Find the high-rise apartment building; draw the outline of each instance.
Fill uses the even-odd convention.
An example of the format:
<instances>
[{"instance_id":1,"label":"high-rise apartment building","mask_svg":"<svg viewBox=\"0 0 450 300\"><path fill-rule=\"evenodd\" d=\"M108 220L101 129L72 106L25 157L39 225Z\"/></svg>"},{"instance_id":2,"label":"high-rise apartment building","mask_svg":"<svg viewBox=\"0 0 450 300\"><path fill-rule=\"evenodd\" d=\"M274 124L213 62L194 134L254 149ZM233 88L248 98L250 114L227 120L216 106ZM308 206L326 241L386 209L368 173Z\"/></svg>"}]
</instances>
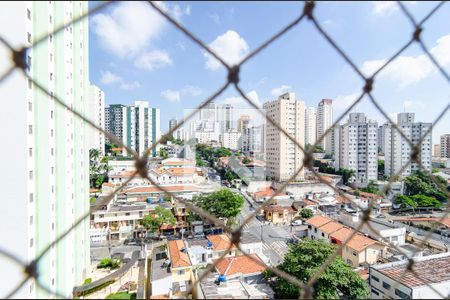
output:
<instances>
[{"instance_id":1,"label":"high-rise apartment building","mask_svg":"<svg viewBox=\"0 0 450 300\"><path fill-rule=\"evenodd\" d=\"M414 171L420 169L417 163L408 164L411 154L411 148L409 144L400 134L396 129L389 124L387 124L384 131L385 149L385 174L389 176L397 174L401 170L404 165L409 164L400 175L403 176L408 176ZM417 144L424 135L425 137L421 144L419 154L420 161L427 170L431 171L431 159L432 145L431 132L425 136L425 135L432 125L431 123L414 122L414 113L399 113L397 116L397 125L405 135L413 144Z\"/></svg>"},{"instance_id":2,"label":"high-rise apartment building","mask_svg":"<svg viewBox=\"0 0 450 300\"><path fill-rule=\"evenodd\" d=\"M103 91L94 85L90 85L89 90L89 112L88 118L95 124L102 129L105 130L105 95ZM105 137L104 133L100 131L89 126L89 142L88 149L99 149L103 157L105 154Z\"/></svg>"},{"instance_id":3,"label":"high-rise apartment building","mask_svg":"<svg viewBox=\"0 0 450 300\"><path fill-rule=\"evenodd\" d=\"M307 107L305 111L305 144L314 145L316 141L317 129L316 131L317 121L317 111L315 107Z\"/></svg>"},{"instance_id":4,"label":"high-rise apartment building","mask_svg":"<svg viewBox=\"0 0 450 300\"><path fill-rule=\"evenodd\" d=\"M169 131L170 131L177 126L178 123L176 118L173 118L169 120ZM170 136L174 137L175 133L175 132Z\"/></svg>"},{"instance_id":5,"label":"high-rise apartment building","mask_svg":"<svg viewBox=\"0 0 450 300\"><path fill-rule=\"evenodd\" d=\"M250 139L250 152L252 152L254 156L255 155L260 154L257 156L260 156L264 154L265 150L265 124L261 124L263 125L255 126L251 127L249 141Z\"/></svg>"},{"instance_id":6,"label":"high-rise apartment building","mask_svg":"<svg viewBox=\"0 0 450 300\"><path fill-rule=\"evenodd\" d=\"M320 139L327 129L331 127L333 123L333 119L332 100L330 99L323 99L319 102L317 111L316 140ZM330 131L322 140L319 144L325 151L327 154L331 154L333 152L332 143L332 135Z\"/></svg>"},{"instance_id":7,"label":"high-rise apartment building","mask_svg":"<svg viewBox=\"0 0 450 300\"><path fill-rule=\"evenodd\" d=\"M230 104L224 104L222 107L222 132L225 132L233 129L233 120L234 122L233 116L234 118L233 111L233 106Z\"/></svg>"},{"instance_id":8,"label":"high-rise apartment building","mask_svg":"<svg viewBox=\"0 0 450 300\"><path fill-rule=\"evenodd\" d=\"M367 119L363 113L350 113L348 121L344 125L336 126L334 130L335 132L335 165L336 169L343 168L353 170L357 183L366 183L371 180L377 180L378 168L378 144L377 146L378 125L376 121Z\"/></svg>"},{"instance_id":9,"label":"high-rise apartment building","mask_svg":"<svg viewBox=\"0 0 450 300\"><path fill-rule=\"evenodd\" d=\"M440 136L440 157L443 158L450 158L450 134L445 134Z\"/></svg>"},{"instance_id":10,"label":"high-rise apartment building","mask_svg":"<svg viewBox=\"0 0 450 300\"><path fill-rule=\"evenodd\" d=\"M237 131L241 133L241 149L244 153L248 153L250 150L250 132L251 116L247 115L242 115L238 118L237 123Z\"/></svg>"},{"instance_id":11,"label":"high-rise apartment building","mask_svg":"<svg viewBox=\"0 0 450 300\"><path fill-rule=\"evenodd\" d=\"M148 101L135 101L134 105L127 106L119 104L111 105L106 109L107 130L114 135L126 145L141 155L147 149L157 142L161 138L160 125L160 110L157 108L150 108ZM151 153L152 156L156 156L159 148L159 144ZM123 150L123 155L131 155L127 154L125 150Z\"/></svg>"},{"instance_id":12,"label":"high-rise apartment building","mask_svg":"<svg viewBox=\"0 0 450 300\"><path fill-rule=\"evenodd\" d=\"M271 124L267 122L265 135L266 151L266 169L267 175L278 181L286 181L298 171L303 164L304 155L301 149L297 146L277 128ZM295 93L286 93L279 96L278 100L265 103L264 107L267 116L274 120L278 124L293 138L304 148L305 142L305 107L304 102L295 100ZM299 180L304 178L304 169L293 179Z\"/></svg>"},{"instance_id":13,"label":"high-rise apartment building","mask_svg":"<svg viewBox=\"0 0 450 300\"><path fill-rule=\"evenodd\" d=\"M433 147L434 148L433 151L433 157L437 158L441 158L441 145L439 144L434 144Z\"/></svg>"},{"instance_id":14,"label":"high-rise apartment building","mask_svg":"<svg viewBox=\"0 0 450 300\"><path fill-rule=\"evenodd\" d=\"M228 148L232 150L238 150L240 147L241 133L234 129L233 130L229 130L221 134L221 143L222 147L224 147Z\"/></svg>"},{"instance_id":15,"label":"high-rise apartment building","mask_svg":"<svg viewBox=\"0 0 450 300\"><path fill-rule=\"evenodd\" d=\"M88 124L57 103L53 97L47 95L19 72L15 72L0 84L0 99L14 107L0 110L0 124L2 128L2 140L7 141L2 149L4 159L3 166L7 173L2 179L4 206L0 211L0 223L2 230L0 241L2 249L19 257L22 262L30 263L49 245L89 211L89 167ZM68 26L57 34L52 34L38 45L29 49L26 54L27 73L34 78L52 95L58 96L70 107L85 116L89 116L89 70L88 17ZM15 48L28 47L39 38L86 13L89 3L81 1L10 2L0 3L0 25L2 37ZM39 281L49 289L71 298L73 287L83 283L90 265L89 241L89 218L87 218L46 253L38 262ZM3 258L0 270L0 295L5 295L26 277L23 269ZM49 298L50 294L37 287L35 280L27 280L13 297L22 298ZM0 47L0 69L6 68L8 54L5 47Z\"/></svg>"},{"instance_id":16,"label":"high-rise apartment building","mask_svg":"<svg viewBox=\"0 0 450 300\"><path fill-rule=\"evenodd\" d=\"M378 131L378 152L384 155L385 153L385 137L384 132L388 126L388 123L386 123L384 124L379 126Z\"/></svg>"}]
</instances>

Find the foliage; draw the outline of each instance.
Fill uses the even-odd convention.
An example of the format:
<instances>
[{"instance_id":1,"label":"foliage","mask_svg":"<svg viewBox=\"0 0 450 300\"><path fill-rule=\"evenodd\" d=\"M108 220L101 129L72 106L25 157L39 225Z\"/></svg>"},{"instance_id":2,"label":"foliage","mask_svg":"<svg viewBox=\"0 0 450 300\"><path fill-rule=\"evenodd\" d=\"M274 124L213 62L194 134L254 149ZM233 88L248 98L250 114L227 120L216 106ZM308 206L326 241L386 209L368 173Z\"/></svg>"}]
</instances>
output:
<instances>
[{"instance_id":1,"label":"foliage","mask_svg":"<svg viewBox=\"0 0 450 300\"><path fill-rule=\"evenodd\" d=\"M196 161L196 166L201 167L207 166L206 165L202 159L197 158Z\"/></svg>"},{"instance_id":2,"label":"foliage","mask_svg":"<svg viewBox=\"0 0 450 300\"><path fill-rule=\"evenodd\" d=\"M195 221L201 221L201 217L197 214L190 211L189 211L187 216L186 218L188 223L190 224Z\"/></svg>"},{"instance_id":3,"label":"foliage","mask_svg":"<svg viewBox=\"0 0 450 300\"><path fill-rule=\"evenodd\" d=\"M349 179L355 175L355 171L350 169L348 169L342 168L344 169L340 169L335 173L342 176L343 184L348 184Z\"/></svg>"},{"instance_id":4,"label":"foliage","mask_svg":"<svg viewBox=\"0 0 450 300\"><path fill-rule=\"evenodd\" d=\"M416 203L409 197L404 195L397 195L394 201L395 204L400 205L400 208L414 208L416 207Z\"/></svg>"},{"instance_id":5,"label":"foliage","mask_svg":"<svg viewBox=\"0 0 450 300\"><path fill-rule=\"evenodd\" d=\"M90 203L92 206L93 202L94 204L97 199L96 197L95 197L91 197L90 199Z\"/></svg>"},{"instance_id":6,"label":"foliage","mask_svg":"<svg viewBox=\"0 0 450 300\"><path fill-rule=\"evenodd\" d=\"M347 169L343 168L344 169L335 170L335 168L329 165L318 160L314 160L314 167L318 167L320 173L334 174L342 176L343 184L347 184L349 179L353 176L355 175L355 174L354 170Z\"/></svg>"},{"instance_id":7,"label":"foliage","mask_svg":"<svg viewBox=\"0 0 450 300\"><path fill-rule=\"evenodd\" d=\"M122 292L118 292L107 295L105 299L136 299L136 293L133 293L129 294L128 292L124 291Z\"/></svg>"},{"instance_id":8,"label":"foliage","mask_svg":"<svg viewBox=\"0 0 450 300\"><path fill-rule=\"evenodd\" d=\"M220 190L211 194L207 195L201 195L193 198L193 203L217 217L223 217L228 218L235 217L239 214L244 203L244 199L242 195L233 192L227 189L220 189Z\"/></svg>"},{"instance_id":9,"label":"foliage","mask_svg":"<svg viewBox=\"0 0 450 300\"><path fill-rule=\"evenodd\" d=\"M251 162L251 160L249 158L245 157L242 159L242 163L245 164L247 164Z\"/></svg>"},{"instance_id":10,"label":"foliage","mask_svg":"<svg viewBox=\"0 0 450 300\"><path fill-rule=\"evenodd\" d=\"M378 194L379 192L376 183L372 180L370 180L366 188L360 188L360 191L367 192L367 193Z\"/></svg>"},{"instance_id":11,"label":"foliage","mask_svg":"<svg viewBox=\"0 0 450 300\"><path fill-rule=\"evenodd\" d=\"M322 299L333 299L346 298L363 299L369 297L369 290L366 283L348 264L343 261L341 257L336 257L332 262L319 276L314 286L314 293L312 297ZM322 240L316 240L304 239L301 243L289 245L289 250L285 257L283 262L278 268L297 278L306 283L309 279L331 255L335 253L336 247ZM299 291L297 286L277 276L274 284L275 298L286 298L293 299L299 297ZM271 277L274 275L269 271L265 275ZM342 298L339 293L344 295Z\"/></svg>"},{"instance_id":12,"label":"foliage","mask_svg":"<svg viewBox=\"0 0 450 300\"><path fill-rule=\"evenodd\" d=\"M107 257L102 259L101 259L98 265L97 264L97 268L108 268L115 269L119 268L120 264L120 262L118 259L114 259Z\"/></svg>"},{"instance_id":13,"label":"foliage","mask_svg":"<svg viewBox=\"0 0 450 300\"><path fill-rule=\"evenodd\" d=\"M397 195L394 201L395 204L400 205L400 208L410 208L425 207L429 207L440 208L443 204L436 199L432 197L424 195L418 194L415 195L411 196L399 195Z\"/></svg>"},{"instance_id":14,"label":"foliage","mask_svg":"<svg viewBox=\"0 0 450 300\"><path fill-rule=\"evenodd\" d=\"M433 168L432 171L433 175L434 173L438 173L441 171L439 169Z\"/></svg>"},{"instance_id":15,"label":"foliage","mask_svg":"<svg viewBox=\"0 0 450 300\"><path fill-rule=\"evenodd\" d=\"M319 145L316 145L313 152L316 153L323 153L325 152L323 148ZM308 151L311 149L312 145L308 144L305 145L305 150Z\"/></svg>"},{"instance_id":16,"label":"foliage","mask_svg":"<svg viewBox=\"0 0 450 300\"><path fill-rule=\"evenodd\" d=\"M152 232L159 232L159 228L163 225L175 225L176 223L176 219L170 210L165 209L159 206L158 205L155 209L155 213L146 215L142 220L142 225L148 230Z\"/></svg>"},{"instance_id":17,"label":"foliage","mask_svg":"<svg viewBox=\"0 0 450 300\"><path fill-rule=\"evenodd\" d=\"M305 208L300 211L300 217L304 219L308 219L312 217L314 215L312 210L307 208Z\"/></svg>"},{"instance_id":18,"label":"foliage","mask_svg":"<svg viewBox=\"0 0 450 300\"><path fill-rule=\"evenodd\" d=\"M164 159L168 158L168 156L167 152L164 148L160 148L159 151L159 156Z\"/></svg>"},{"instance_id":19,"label":"foliage","mask_svg":"<svg viewBox=\"0 0 450 300\"><path fill-rule=\"evenodd\" d=\"M423 171L419 170L414 172L409 176L405 178L405 195L410 196L419 194L432 197L442 202L447 200L447 195L443 191L446 187L446 180L439 176L435 176L440 183L438 187L432 180L429 174Z\"/></svg>"},{"instance_id":20,"label":"foliage","mask_svg":"<svg viewBox=\"0 0 450 300\"><path fill-rule=\"evenodd\" d=\"M114 280L110 280L98 286L88 290L82 292L77 296L85 296L101 290L115 282Z\"/></svg>"},{"instance_id":21,"label":"foliage","mask_svg":"<svg viewBox=\"0 0 450 300\"><path fill-rule=\"evenodd\" d=\"M92 278L86 278L83 284L84 285L86 285L92 283Z\"/></svg>"},{"instance_id":22,"label":"foliage","mask_svg":"<svg viewBox=\"0 0 450 300\"><path fill-rule=\"evenodd\" d=\"M383 160L378 160L377 168L378 172L378 179L380 179L384 178L385 174L385 161Z\"/></svg>"},{"instance_id":23,"label":"foliage","mask_svg":"<svg viewBox=\"0 0 450 300\"><path fill-rule=\"evenodd\" d=\"M238 177L234 172L230 171L226 171L225 175L224 176L225 179L230 182L234 179L237 179Z\"/></svg>"},{"instance_id":24,"label":"foliage","mask_svg":"<svg viewBox=\"0 0 450 300\"><path fill-rule=\"evenodd\" d=\"M90 177L90 188L100 188L103 182L107 181L107 175L111 168L108 164L109 158L108 156L100 157L100 149L90 149L89 152L90 163L89 167Z\"/></svg>"},{"instance_id":25,"label":"foliage","mask_svg":"<svg viewBox=\"0 0 450 300\"><path fill-rule=\"evenodd\" d=\"M326 159L332 159L333 156L330 154L325 154L323 158Z\"/></svg>"},{"instance_id":26,"label":"foliage","mask_svg":"<svg viewBox=\"0 0 450 300\"><path fill-rule=\"evenodd\" d=\"M105 153L112 153L112 149L115 148L119 147L114 143L106 143L105 146Z\"/></svg>"}]
</instances>

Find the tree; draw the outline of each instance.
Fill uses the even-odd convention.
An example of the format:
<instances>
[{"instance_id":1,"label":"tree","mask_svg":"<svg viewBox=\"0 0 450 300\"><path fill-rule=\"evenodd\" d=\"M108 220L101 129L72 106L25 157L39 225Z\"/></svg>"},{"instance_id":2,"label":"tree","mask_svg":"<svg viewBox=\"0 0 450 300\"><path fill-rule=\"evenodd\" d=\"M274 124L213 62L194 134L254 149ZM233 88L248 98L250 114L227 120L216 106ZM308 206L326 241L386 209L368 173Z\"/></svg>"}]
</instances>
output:
<instances>
[{"instance_id":1,"label":"tree","mask_svg":"<svg viewBox=\"0 0 450 300\"><path fill-rule=\"evenodd\" d=\"M343 261L341 257L336 257L333 261L319 276L314 286L314 293L312 297L322 299L333 299L346 298L363 299L369 297L369 290L366 283L348 264ZM290 245L288 252L285 257L283 262L278 268L297 278L306 283L329 257L335 253L336 247L322 240L318 240L304 239L301 243ZM270 271L266 273L267 277L276 277L274 284L275 298L288 298L293 299L299 297L299 291L297 286L286 280L280 277L275 276Z\"/></svg>"},{"instance_id":2,"label":"tree","mask_svg":"<svg viewBox=\"0 0 450 300\"><path fill-rule=\"evenodd\" d=\"M447 196L444 191L447 184L446 183L445 179L437 175L436 178L439 182L439 185L432 181L431 177L425 171L417 170L409 176L405 178L405 195L411 196L419 194L427 196L433 197L442 202L447 201Z\"/></svg>"},{"instance_id":3,"label":"tree","mask_svg":"<svg viewBox=\"0 0 450 300\"><path fill-rule=\"evenodd\" d=\"M418 207L431 207L440 208L442 205L439 201L432 197L427 196L418 194L410 197L415 203L416 203Z\"/></svg>"},{"instance_id":4,"label":"tree","mask_svg":"<svg viewBox=\"0 0 450 300\"><path fill-rule=\"evenodd\" d=\"M355 171L351 169L347 169L343 168L341 169L339 169L336 173L340 175L342 175L343 184L346 185L348 184L349 179L355 175Z\"/></svg>"},{"instance_id":5,"label":"tree","mask_svg":"<svg viewBox=\"0 0 450 300\"><path fill-rule=\"evenodd\" d=\"M166 159L168 156L167 152L164 148L160 148L159 152L159 156L164 159Z\"/></svg>"},{"instance_id":6,"label":"tree","mask_svg":"<svg viewBox=\"0 0 450 300\"><path fill-rule=\"evenodd\" d=\"M105 143L105 153L112 153L112 148L117 148L118 146L114 143Z\"/></svg>"},{"instance_id":7,"label":"tree","mask_svg":"<svg viewBox=\"0 0 450 300\"><path fill-rule=\"evenodd\" d=\"M90 188L100 188L103 182L107 181L107 174L112 168L108 165L109 157L105 156L100 158L100 149L90 149L89 151L90 165L89 163L90 179Z\"/></svg>"},{"instance_id":8,"label":"tree","mask_svg":"<svg viewBox=\"0 0 450 300\"><path fill-rule=\"evenodd\" d=\"M400 208L416 208L417 206L416 202L411 199L410 197L403 195L397 195L394 201L395 204L400 205Z\"/></svg>"},{"instance_id":9,"label":"tree","mask_svg":"<svg viewBox=\"0 0 450 300\"><path fill-rule=\"evenodd\" d=\"M208 195L204 195L198 196L193 198L193 203L217 217L229 218L233 218L237 216L241 211L244 201L244 199L242 195L233 192L228 189L223 188L218 191Z\"/></svg>"},{"instance_id":10,"label":"tree","mask_svg":"<svg viewBox=\"0 0 450 300\"><path fill-rule=\"evenodd\" d=\"M159 228L163 225L176 225L176 219L170 210L165 209L159 206L158 205L155 209L155 213L146 215L142 220L142 224L145 228L151 232L158 232L159 234Z\"/></svg>"},{"instance_id":11,"label":"tree","mask_svg":"<svg viewBox=\"0 0 450 300\"><path fill-rule=\"evenodd\" d=\"M308 219L312 217L314 215L312 210L307 208L305 208L300 211L300 217L304 219Z\"/></svg>"},{"instance_id":12,"label":"tree","mask_svg":"<svg viewBox=\"0 0 450 300\"><path fill-rule=\"evenodd\" d=\"M385 161L383 160L378 160L377 167L378 175L378 179L382 179L385 175Z\"/></svg>"},{"instance_id":13,"label":"tree","mask_svg":"<svg viewBox=\"0 0 450 300\"><path fill-rule=\"evenodd\" d=\"M231 182L233 180L238 178L238 177L235 173L231 171L227 171L224 176L227 181Z\"/></svg>"},{"instance_id":14,"label":"tree","mask_svg":"<svg viewBox=\"0 0 450 300\"><path fill-rule=\"evenodd\" d=\"M224 147L221 147L215 150L215 155L217 158L220 157L230 157L232 155L232 151L228 148Z\"/></svg>"},{"instance_id":15,"label":"tree","mask_svg":"<svg viewBox=\"0 0 450 300\"><path fill-rule=\"evenodd\" d=\"M245 164L247 164L251 162L249 158L245 157L242 159L242 163Z\"/></svg>"},{"instance_id":16,"label":"tree","mask_svg":"<svg viewBox=\"0 0 450 300\"><path fill-rule=\"evenodd\" d=\"M361 191L374 194L378 194L379 191L378 190L376 183L372 180L370 180L366 188L360 188Z\"/></svg>"}]
</instances>

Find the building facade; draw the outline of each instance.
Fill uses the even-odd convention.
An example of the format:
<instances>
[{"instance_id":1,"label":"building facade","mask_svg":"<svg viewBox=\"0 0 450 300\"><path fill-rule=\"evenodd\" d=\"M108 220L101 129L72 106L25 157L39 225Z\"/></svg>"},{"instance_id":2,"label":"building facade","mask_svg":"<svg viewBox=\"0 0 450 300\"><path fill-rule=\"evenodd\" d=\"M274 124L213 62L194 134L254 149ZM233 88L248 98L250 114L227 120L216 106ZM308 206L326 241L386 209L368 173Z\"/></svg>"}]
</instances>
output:
<instances>
[{"instance_id":1,"label":"building facade","mask_svg":"<svg viewBox=\"0 0 450 300\"><path fill-rule=\"evenodd\" d=\"M440 136L440 153L439 153L441 158L450 158L450 134L445 134Z\"/></svg>"},{"instance_id":2,"label":"building facade","mask_svg":"<svg viewBox=\"0 0 450 300\"><path fill-rule=\"evenodd\" d=\"M134 105L127 106L119 104L110 105L106 110L107 130L114 135L126 145L140 154L157 142L161 138L160 125L160 110L157 108L150 108L148 101L135 101ZM156 156L159 149L159 144L149 155ZM124 148L123 155L130 155Z\"/></svg>"},{"instance_id":3,"label":"building facade","mask_svg":"<svg viewBox=\"0 0 450 300\"><path fill-rule=\"evenodd\" d=\"M242 134L236 130L229 130L221 134L221 143L222 147L224 147L228 148L232 150L236 150L240 149L240 143Z\"/></svg>"},{"instance_id":4,"label":"building facade","mask_svg":"<svg viewBox=\"0 0 450 300\"><path fill-rule=\"evenodd\" d=\"M169 131L170 131L177 126L178 123L176 118L173 118L169 120ZM170 136L175 137L175 132Z\"/></svg>"},{"instance_id":5,"label":"building facade","mask_svg":"<svg viewBox=\"0 0 450 300\"><path fill-rule=\"evenodd\" d=\"M233 129L234 128L233 124L234 118L234 113L233 106L230 104L224 104L222 108L222 132L225 132Z\"/></svg>"},{"instance_id":6,"label":"building facade","mask_svg":"<svg viewBox=\"0 0 450 300\"><path fill-rule=\"evenodd\" d=\"M408 176L414 171L420 169L418 164L413 162L409 163L412 150L409 144L400 134L395 128L388 124L385 128L384 132L385 148L385 174L389 176L396 174L401 170L404 165L408 164L401 174L401 176ZM399 113L397 116L397 125L405 135L413 144L417 144L424 135L426 134L421 144L419 154L420 160L425 169L431 171L432 145L432 133L430 129L432 125L431 123L414 122L414 113ZM428 129L430 131L427 135Z\"/></svg>"},{"instance_id":7,"label":"building facade","mask_svg":"<svg viewBox=\"0 0 450 300\"><path fill-rule=\"evenodd\" d=\"M89 87L89 106L88 115L89 119L96 125L105 131L105 94L101 89L96 86L91 84ZM88 149L99 149L103 157L105 154L105 134L98 130L89 126L89 142Z\"/></svg>"},{"instance_id":8,"label":"building facade","mask_svg":"<svg viewBox=\"0 0 450 300\"><path fill-rule=\"evenodd\" d=\"M351 113L346 124L339 126L335 128L335 139L338 138L339 142L335 144L335 160L335 169L344 168L353 170L355 178L358 183L366 183L371 180L377 180L378 170L378 148L377 144L378 126L377 122L373 120L368 120L363 113Z\"/></svg>"},{"instance_id":9,"label":"building facade","mask_svg":"<svg viewBox=\"0 0 450 300\"><path fill-rule=\"evenodd\" d=\"M314 145L316 141L317 131L317 109L314 107L307 107L305 111L305 144Z\"/></svg>"},{"instance_id":10,"label":"building facade","mask_svg":"<svg viewBox=\"0 0 450 300\"><path fill-rule=\"evenodd\" d=\"M286 181L298 171L303 163L304 155L300 148L298 147L276 127L267 122L265 135L266 151L266 174L277 181ZM264 106L267 115L278 124L304 148L305 143L304 131L305 121L305 107L304 102L295 100L295 93L286 93L278 97L278 100L265 103ZM304 170L301 170L293 179L300 180L304 178Z\"/></svg>"},{"instance_id":11,"label":"building facade","mask_svg":"<svg viewBox=\"0 0 450 300\"><path fill-rule=\"evenodd\" d=\"M13 109L0 109L0 124L9 130L2 130L2 138L8 141L2 152L8 158L4 166L9 172L3 179L4 188L3 197L9 208L0 211L0 223L4 229L0 237L2 248L27 263L38 257L44 249L89 211L89 169L88 124L57 103L50 95L59 96L64 102L82 115L89 116L89 70L88 17L68 26L57 34L51 35L26 53L27 73L38 81L51 95L46 94L19 72L15 72L0 85L0 96L5 102L13 104ZM0 26L3 38L16 48L28 47L39 38L86 13L89 3L80 1L28 2L1 2L0 7ZM73 287L83 283L90 265L88 218L76 227L41 258L38 263L39 281L51 291L56 291L71 299ZM0 270L0 294L5 295L25 277L23 270L16 265L4 261ZM34 280L27 280L14 296L20 298L49 298L49 294L38 288ZM1 57L8 57L2 46ZM4 59L0 63L2 69L8 61Z\"/></svg>"},{"instance_id":12,"label":"building facade","mask_svg":"<svg viewBox=\"0 0 450 300\"><path fill-rule=\"evenodd\" d=\"M323 99L319 102L317 112L316 139L320 139L327 129L331 127L333 123L333 119L332 100L330 99ZM322 140L319 144L325 151L327 154L331 154L333 152L332 145L332 134L330 131Z\"/></svg>"}]
</instances>

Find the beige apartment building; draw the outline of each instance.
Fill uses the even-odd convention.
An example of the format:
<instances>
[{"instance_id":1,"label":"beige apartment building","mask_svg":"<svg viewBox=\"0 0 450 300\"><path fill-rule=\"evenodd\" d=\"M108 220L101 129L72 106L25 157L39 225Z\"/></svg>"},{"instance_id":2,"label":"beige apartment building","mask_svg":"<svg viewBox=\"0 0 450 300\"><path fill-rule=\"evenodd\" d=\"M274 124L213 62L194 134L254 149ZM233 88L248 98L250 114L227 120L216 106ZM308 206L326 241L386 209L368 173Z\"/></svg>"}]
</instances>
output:
<instances>
[{"instance_id":1,"label":"beige apartment building","mask_svg":"<svg viewBox=\"0 0 450 300\"><path fill-rule=\"evenodd\" d=\"M267 121L265 137L266 147L266 171L268 176L277 181L287 181L302 166L304 155L301 149L278 129ZM266 115L278 124L293 138L297 140L303 148L305 144L305 106L304 102L295 100L295 93L290 92L281 95L277 100L265 103L264 108L266 111ZM295 176L295 180L302 180L304 177L304 169Z\"/></svg>"}]
</instances>

